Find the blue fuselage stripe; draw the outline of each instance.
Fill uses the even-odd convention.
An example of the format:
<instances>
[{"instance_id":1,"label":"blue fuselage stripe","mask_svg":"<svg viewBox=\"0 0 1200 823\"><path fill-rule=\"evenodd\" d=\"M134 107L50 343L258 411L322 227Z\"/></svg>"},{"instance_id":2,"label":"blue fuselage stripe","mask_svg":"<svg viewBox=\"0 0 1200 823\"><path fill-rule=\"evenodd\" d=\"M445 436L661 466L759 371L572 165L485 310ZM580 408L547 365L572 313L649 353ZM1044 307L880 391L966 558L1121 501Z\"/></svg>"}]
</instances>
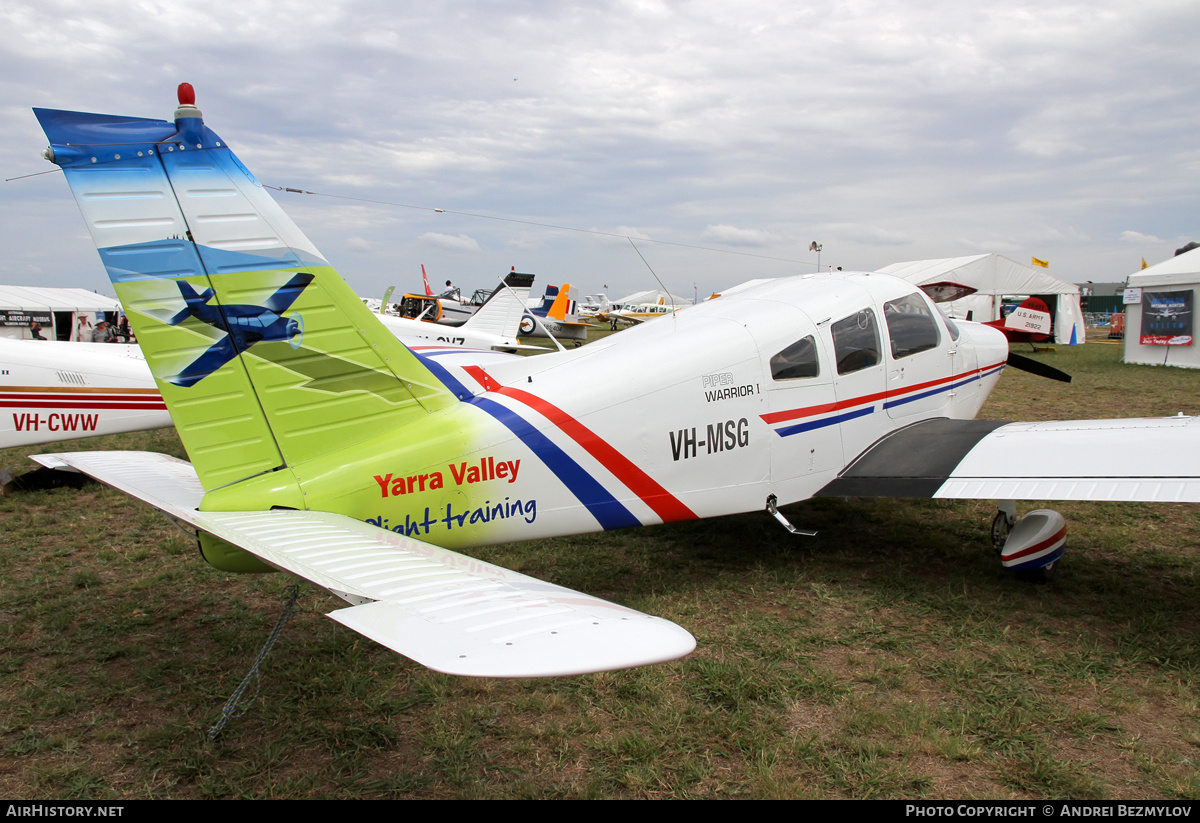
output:
<instances>
[{"instance_id":1,"label":"blue fuselage stripe","mask_svg":"<svg viewBox=\"0 0 1200 823\"><path fill-rule=\"evenodd\" d=\"M946 392L948 392L978 380L977 376L973 374L968 378L964 380L950 384L944 385L925 392L903 397L896 400L891 400L884 403L884 408L888 409Z\"/></svg>"},{"instance_id":2,"label":"blue fuselage stripe","mask_svg":"<svg viewBox=\"0 0 1200 823\"><path fill-rule=\"evenodd\" d=\"M471 403L491 415L508 428L550 469L567 488L591 513L605 530L641 526L641 522L621 503L575 461L527 421L506 407L494 401L477 396Z\"/></svg>"},{"instance_id":3,"label":"blue fuselage stripe","mask_svg":"<svg viewBox=\"0 0 1200 823\"><path fill-rule=\"evenodd\" d=\"M785 427L775 430L780 436L784 437L833 425L868 415L874 412L874 406L872 405L839 415Z\"/></svg>"},{"instance_id":4,"label":"blue fuselage stripe","mask_svg":"<svg viewBox=\"0 0 1200 823\"><path fill-rule=\"evenodd\" d=\"M412 352L417 359L461 401L469 401L474 395L442 365L431 358L416 352Z\"/></svg>"}]
</instances>

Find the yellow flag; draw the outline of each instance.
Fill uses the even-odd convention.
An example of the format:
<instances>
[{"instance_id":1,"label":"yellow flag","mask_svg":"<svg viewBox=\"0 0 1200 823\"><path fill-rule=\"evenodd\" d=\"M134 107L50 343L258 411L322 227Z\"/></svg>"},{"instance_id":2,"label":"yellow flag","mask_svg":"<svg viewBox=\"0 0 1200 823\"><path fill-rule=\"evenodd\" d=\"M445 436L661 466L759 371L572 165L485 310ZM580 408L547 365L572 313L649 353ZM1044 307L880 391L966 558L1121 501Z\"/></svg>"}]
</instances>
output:
<instances>
[{"instance_id":1,"label":"yellow flag","mask_svg":"<svg viewBox=\"0 0 1200 823\"><path fill-rule=\"evenodd\" d=\"M1033 265L1038 266L1044 268L1048 268L1048 261L1043 260L1033 257L1032 260Z\"/></svg>"},{"instance_id":2,"label":"yellow flag","mask_svg":"<svg viewBox=\"0 0 1200 823\"><path fill-rule=\"evenodd\" d=\"M1148 268L1148 265L1143 256L1141 263L1141 268L1144 269Z\"/></svg>"}]
</instances>

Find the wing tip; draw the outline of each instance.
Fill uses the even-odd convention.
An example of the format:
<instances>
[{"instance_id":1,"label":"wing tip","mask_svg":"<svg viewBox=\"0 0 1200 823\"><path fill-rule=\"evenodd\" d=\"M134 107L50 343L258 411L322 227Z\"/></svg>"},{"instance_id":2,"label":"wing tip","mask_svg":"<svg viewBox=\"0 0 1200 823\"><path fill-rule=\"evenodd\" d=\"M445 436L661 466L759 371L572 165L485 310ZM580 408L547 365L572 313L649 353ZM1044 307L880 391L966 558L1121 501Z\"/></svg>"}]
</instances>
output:
<instances>
[{"instance_id":1,"label":"wing tip","mask_svg":"<svg viewBox=\"0 0 1200 823\"><path fill-rule=\"evenodd\" d=\"M470 637L441 625L395 612L386 601L340 609L327 615L349 628L437 672L459 676L495 678L524 678L570 676L617 670L667 662L684 657L696 648L695 638L683 628L667 620L636 612L622 617L590 617L557 627L549 626L513 638Z\"/></svg>"}]
</instances>

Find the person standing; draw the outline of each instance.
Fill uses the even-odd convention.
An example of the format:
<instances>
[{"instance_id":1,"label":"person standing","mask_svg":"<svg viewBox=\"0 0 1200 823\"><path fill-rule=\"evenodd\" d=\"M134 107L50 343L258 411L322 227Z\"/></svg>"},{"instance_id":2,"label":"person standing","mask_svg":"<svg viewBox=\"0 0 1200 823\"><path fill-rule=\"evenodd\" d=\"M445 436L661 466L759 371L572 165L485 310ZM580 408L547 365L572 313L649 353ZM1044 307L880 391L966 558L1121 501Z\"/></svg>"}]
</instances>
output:
<instances>
[{"instance_id":1,"label":"person standing","mask_svg":"<svg viewBox=\"0 0 1200 823\"><path fill-rule=\"evenodd\" d=\"M97 321L92 333L92 342L103 343L109 343L114 341L114 335L107 320L102 319Z\"/></svg>"}]
</instances>

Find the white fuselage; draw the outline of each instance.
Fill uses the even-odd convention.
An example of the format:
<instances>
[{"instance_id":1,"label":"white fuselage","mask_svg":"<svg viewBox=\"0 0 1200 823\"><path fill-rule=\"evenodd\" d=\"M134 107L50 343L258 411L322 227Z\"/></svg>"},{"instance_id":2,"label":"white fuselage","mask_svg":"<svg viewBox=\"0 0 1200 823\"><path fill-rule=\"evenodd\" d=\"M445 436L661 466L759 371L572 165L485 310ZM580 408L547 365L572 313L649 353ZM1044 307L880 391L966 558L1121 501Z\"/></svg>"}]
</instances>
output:
<instances>
[{"instance_id":1,"label":"white fuselage","mask_svg":"<svg viewBox=\"0 0 1200 823\"><path fill-rule=\"evenodd\" d=\"M136 345L40 341L19 341L0 339L0 448L52 442L113 433L169 427L173 424L140 350Z\"/></svg>"},{"instance_id":2,"label":"white fuselage","mask_svg":"<svg viewBox=\"0 0 1200 823\"><path fill-rule=\"evenodd\" d=\"M477 331L466 325L450 326L439 323L421 321L387 315L375 315L398 339L408 344L424 345L429 343L485 350L494 348L503 349L520 347L519 340L514 336Z\"/></svg>"},{"instance_id":3,"label":"white fuselage","mask_svg":"<svg viewBox=\"0 0 1200 823\"><path fill-rule=\"evenodd\" d=\"M872 444L891 431L931 417L973 418L997 381L1008 354L1004 335L980 324L947 322L920 291L903 281L883 275L841 274L790 278L766 283L572 351L451 371L471 392L487 389L471 406L472 419L493 429L489 446L467 460L521 461L521 476L495 492L538 501L537 521L517 519L491 524L488 539L523 539L581 532L581 503L597 520L596 528L612 528L762 509L771 495L781 504L810 498ZM814 364L779 378L778 357L801 341ZM897 356L913 316L932 337L918 352ZM877 363L846 351L846 340L862 337L874 325ZM425 539L477 540L461 528L444 538L434 526ZM395 523L405 509L380 509Z\"/></svg>"}]
</instances>

